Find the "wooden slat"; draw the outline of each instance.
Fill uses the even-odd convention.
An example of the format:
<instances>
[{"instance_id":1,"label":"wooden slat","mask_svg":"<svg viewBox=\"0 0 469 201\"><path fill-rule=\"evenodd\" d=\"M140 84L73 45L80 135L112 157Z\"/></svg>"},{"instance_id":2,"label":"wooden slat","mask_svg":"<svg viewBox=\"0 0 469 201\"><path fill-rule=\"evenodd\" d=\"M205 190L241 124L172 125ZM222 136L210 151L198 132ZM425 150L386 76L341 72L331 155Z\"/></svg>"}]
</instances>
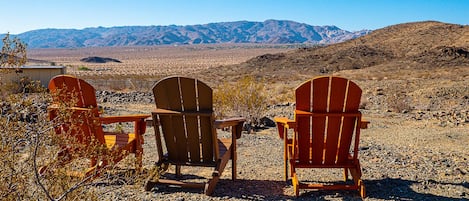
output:
<instances>
[{"instance_id":1,"label":"wooden slat","mask_svg":"<svg viewBox=\"0 0 469 201\"><path fill-rule=\"evenodd\" d=\"M174 116L171 118L172 122L172 135L175 140L177 151L177 161L187 161L188 159L187 139L186 134L186 128L184 122L184 116ZM181 111L183 106L181 100L180 86L178 81L174 81L172 88L168 88L167 92L168 98L170 102L170 109ZM167 81L172 81L171 79Z\"/></svg>"},{"instance_id":2,"label":"wooden slat","mask_svg":"<svg viewBox=\"0 0 469 201\"><path fill-rule=\"evenodd\" d=\"M204 83L200 81L197 81L197 86L198 100L199 110L204 111L213 111L213 94L212 90L209 86Z\"/></svg>"},{"instance_id":3,"label":"wooden slat","mask_svg":"<svg viewBox=\"0 0 469 201\"><path fill-rule=\"evenodd\" d=\"M192 79L184 78L179 78L182 100L184 108L184 111L197 111L197 104L196 85L196 81Z\"/></svg>"},{"instance_id":4,"label":"wooden slat","mask_svg":"<svg viewBox=\"0 0 469 201\"><path fill-rule=\"evenodd\" d=\"M348 80L345 80L347 79L337 77L333 77L331 82L330 85L330 97L329 108L328 112L344 112L343 108L344 108L345 99L348 87L347 88Z\"/></svg>"},{"instance_id":5,"label":"wooden slat","mask_svg":"<svg viewBox=\"0 0 469 201\"><path fill-rule=\"evenodd\" d=\"M200 144L199 140L200 138L198 120L198 116L184 116L185 121L186 125L187 143L187 149L189 153L190 162L201 162L200 153ZM197 103L196 84L195 80L186 78L180 78L181 90L184 111L197 111Z\"/></svg>"},{"instance_id":6,"label":"wooden slat","mask_svg":"<svg viewBox=\"0 0 469 201\"><path fill-rule=\"evenodd\" d=\"M342 124L342 117L333 117L327 116L328 120L325 153L324 164L335 164L338 152L338 144L342 129L341 130ZM342 78L336 77L332 77L330 81L329 91L329 105L328 112L334 113L343 112L345 100L347 89L348 80Z\"/></svg>"},{"instance_id":7,"label":"wooden slat","mask_svg":"<svg viewBox=\"0 0 469 201\"><path fill-rule=\"evenodd\" d=\"M341 129L341 117L328 117L327 126L327 132L325 146L324 160L324 164L334 164L336 160L339 137Z\"/></svg>"},{"instance_id":8,"label":"wooden slat","mask_svg":"<svg viewBox=\"0 0 469 201\"><path fill-rule=\"evenodd\" d=\"M354 135L355 127L361 125L356 125L361 122L357 122L358 116L353 117L344 117L342 128L342 133L339 150L339 154L337 159L337 163L344 163L348 158L348 153L350 152L350 148L353 135ZM359 86L352 82L349 82L348 94L345 103L344 111L349 113L358 112L359 107L361 98L362 91Z\"/></svg>"},{"instance_id":9,"label":"wooden slat","mask_svg":"<svg viewBox=\"0 0 469 201\"><path fill-rule=\"evenodd\" d=\"M297 117L297 121L298 125L297 132L298 138L294 139L298 144L298 146L294 148L298 148L298 155L299 163L307 163L309 162L310 154L310 142L311 138L310 131L311 126L310 128L311 117L306 116L308 117Z\"/></svg>"},{"instance_id":10,"label":"wooden slat","mask_svg":"<svg viewBox=\"0 0 469 201\"><path fill-rule=\"evenodd\" d=\"M200 140L198 121L198 117L196 116L185 116L186 125L187 133L187 149L189 153L190 161L193 162L199 162L201 161L200 152Z\"/></svg>"},{"instance_id":11,"label":"wooden slat","mask_svg":"<svg viewBox=\"0 0 469 201\"><path fill-rule=\"evenodd\" d=\"M350 82L348 90L347 99L346 103L345 112L357 112L359 108L361 99L362 91L360 87L353 82Z\"/></svg>"},{"instance_id":12,"label":"wooden slat","mask_svg":"<svg viewBox=\"0 0 469 201\"><path fill-rule=\"evenodd\" d=\"M72 77L65 77L65 75L62 79L64 80L64 83L67 89L66 90L68 94L67 96L71 96L70 98L74 103L76 100L76 105L74 106L86 108L87 106L83 100L83 96L80 85L81 84L78 78Z\"/></svg>"},{"instance_id":13,"label":"wooden slat","mask_svg":"<svg viewBox=\"0 0 469 201\"><path fill-rule=\"evenodd\" d=\"M95 90L93 86L83 80L79 79L78 80L80 87L80 92L79 90L81 96L80 98L85 108L91 108L89 107L96 108L97 108L97 104Z\"/></svg>"},{"instance_id":14,"label":"wooden slat","mask_svg":"<svg viewBox=\"0 0 469 201\"><path fill-rule=\"evenodd\" d=\"M211 127L212 118L210 117L200 117L200 128L201 132L202 152L202 157L204 162L210 163L214 161L214 151L216 151L213 142L212 126Z\"/></svg>"},{"instance_id":15,"label":"wooden slat","mask_svg":"<svg viewBox=\"0 0 469 201\"><path fill-rule=\"evenodd\" d=\"M324 140L326 140L326 129L328 128L326 124L327 123L326 119L323 115L322 117L316 117L312 119L312 142L311 147L312 151L311 162L314 164L322 164L324 159L323 157L325 148ZM312 109L308 110L314 113L318 113L327 112L329 89L329 77L321 77L312 80Z\"/></svg>"},{"instance_id":16,"label":"wooden slat","mask_svg":"<svg viewBox=\"0 0 469 201\"><path fill-rule=\"evenodd\" d=\"M315 117L311 119L313 123L312 125L313 129L311 148L311 163L314 164L322 164L323 160L324 141L326 126L326 119L323 117Z\"/></svg>"},{"instance_id":17,"label":"wooden slat","mask_svg":"<svg viewBox=\"0 0 469 201\"><path fill-rule=\"evenodd\" d=\"M308 111L319 112L317 113L327 112L328 101L329 89L329 77L320 77L322 78L313 79L312 84L312 109L308 110ZM314 134L314 129L313 132Z\"/></svg>"},{"instance_id":18,"label":"wooden slat","mask_svg":"<svg viewBox=\"0 0 469 201\"><path fill-rule=\"evenodd\" d=\"M213 125L212 125L214 120L212 115L207 117L200 117L200 126L202 146L202 153L203 161L209 163L213 163L215 159L214 158L217 154L214 152L218 152L215 145L217 136L214 132ZM213 111L213 96L212 90L209 86L202 82L198 81L197 83L198 103L199 109L207 111Z\"/></svg>"},{"instance_id":19,"label":"wooden slat","mask_svg":"<svg viewBox=\"0 0 469 201\"><path fill-rule=\"evenodd\" d=\"M124 148L132 144L135 140L136 139L135 134L131 133L127 135L128 134L111 133L107 133L104 135L105 141L105 143L108 149L113 149L117 147L122 148Z\"/></svg>"},{"instance_id":20,"label":"wooden slat","mask_svg":"<svg viewBox=\"0 0 469 201\"><path fill-rule=\"evenodd\" d=\"M167 147L168 155L168 159L171 161L178 161L178 151L175 139L173 136L174 131L173 127L172 116L160 116L159 118L162 132L166 147ZM161 144L157 146L162 146Z\"/></svg>"},{"instance_id":21,"label":"wooden slat","mask_svg":"<svg viewBox=\"0 0 469 201\"><path fill-rule=\"evenodd\" d=\"M355 126L357 118L355 117L344 117L343 122L343 126L341 136L340 145L338 153L337 163L339 164L344 163L347 159L348 161L348 155L349 155L352 138L355 130Z\"/></svg>"},{"instance_id":22,"label":"wooden slat","mask_svg":"<svg viewBox=\"0 0 469 201\"><path fill-rule=\"evenodd\" d=\"M311 120L309 116L299 116L295 115L295 119L297 123L298 127L297 132L298 137L293 140L299 145L295 147L294 153L298 155L299 163L308 163L310 151L309 146L311 129L310 124ZM296 102L296 110L303 111L311 111L311 81L307 81L302 84L296 88L295 92ZM297 147L299 149L296 151Z\"/></svg>"},{"instance_id":23,"label":"wooden slat","mask_svg":"<svg viewBox=\"0 0 469 201\"><path fill-rule=\"evenodd\" d=\"M296 103L296 109L299 110L307 111L311 111L311 81L309 81L302 84L298 87L297 87L295 91Z\"/></svg>"}]
</instances>

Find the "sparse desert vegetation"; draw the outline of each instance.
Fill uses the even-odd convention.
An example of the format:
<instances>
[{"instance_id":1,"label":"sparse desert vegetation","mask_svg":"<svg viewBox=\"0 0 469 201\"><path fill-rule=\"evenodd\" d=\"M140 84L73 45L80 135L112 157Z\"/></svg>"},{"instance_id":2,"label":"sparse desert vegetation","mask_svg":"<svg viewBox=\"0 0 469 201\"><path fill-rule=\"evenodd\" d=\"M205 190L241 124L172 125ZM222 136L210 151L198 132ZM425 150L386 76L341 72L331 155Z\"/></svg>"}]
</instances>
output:
<instances>
[{"instance_id":1,"label":"sparse desert vegetation","mask_svg":"<svg viewBox=\"0 0 469 201\"><path fill-rule=\"evenodd\" d=\"M266 46L254 44L236 45L203 45L59 49L31 49L27 56L36 63L63 65L68 66L67 72L87 80L98 89L98 99L106 114L149 113L154 107L150 90L153 83L162 77L170 75L196 76L217 90L230 88L246 76L262 83L265 89L253 87L260 90L258 95L265 95L265 116L269 118L276 116L292 117L294 105L293 89L302 82L317 75L338 75L354 80L363 90L361 110L366 119L371 121L370 128L362 131L359 156L363 170L363 179L368 191L366 200L463 200L469 198L469 151L467 147L469 140L469 27L435 22L424 22L397 25L378 30L364 37L338 44L322 47L285 46L281 45ZM138 180L125 180L104 185L94 185L88 189L99 192L99 199L160 200L176 199L181 200L296 200L322 199L331 200L359 200L358 194L343 192L308 192L298 198L293 197L292 187L283 180L283 146L274 128L258 129L254 134L244 134L238 142L238 181L229 181L229 173L223 176L212 197L207 197L196 191L160 188L145 193ZM155 161L155 145L152 127L145 134L144 157L144 168L149 169ZM80 62L81 58L97 56L117 59L123 63L113 62L100 64ZM314 172L314 178L330 178L330 173ZM242 90L232 94L244 95ZM185 173L197 172L196 168Z\"/></svg>"}]
</instances>

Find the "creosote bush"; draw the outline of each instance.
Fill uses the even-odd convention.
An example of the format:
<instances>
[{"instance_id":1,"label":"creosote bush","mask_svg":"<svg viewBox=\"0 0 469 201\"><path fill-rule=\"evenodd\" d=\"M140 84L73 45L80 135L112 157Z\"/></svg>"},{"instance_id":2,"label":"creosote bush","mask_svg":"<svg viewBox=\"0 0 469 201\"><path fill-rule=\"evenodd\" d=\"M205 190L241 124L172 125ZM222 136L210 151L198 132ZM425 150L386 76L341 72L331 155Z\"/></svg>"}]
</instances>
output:
<instances>
[{"instance_id":1,"label":"creosote bush","mask_svg":"<svg viewBox=\"0 0 469 201\"><path fill-rule=\"evenodd\" d=\"M49 121L47 109L51 102L51 97L38 83L27 78L19 78L18 81L2 80L3 74L14 72L26 62L26 47L19 39L10 40L8 33L3 40L4 45L0 57L0 128L1 132L0 137L0 200L100 200L100 195L95 188L88 188L92 186L96 187L103 184L112 184L117 179L121 180L122 178L111 177L104 174L92 181L87 178L76 177L69 173L78 170L82 170L89 166L89 160L81 160L80 158L99 158L105 152L109 151L92 136L88 147L79 144L76 137L71 136L71 132L65 132L60 135L55 134L54 127L63 123L79 119L69 119L73 117L67 109L67 104L73 104L72 100L59 107L60 113L59 117L53 121ZM79 158L76 162L67 164L63 163L63 159L58 158L56 154L61 154L71 158ZM66 146L71 146L78 150L72 153L62 152ZM110 163L106 171L114 171L115 164ZM74 134L80 133L79 128L70 128L77 130Z\"/></svg>"},{"instance_id":2,"label":"creosote bush","mask_svg":"<svg viewBox=\"0 0 469 201\"><path fill-rule=\"evenodd\" d=\"M260 120L265 114L267 110L267 96L263 80L256 80L254 77L246 76L234 83L228 83L226 82L216 88L214 92L214 105L217 118L221 118L233 116L241 116L246 118L249 125L253 127L261 126L260 124Z\"/></svg>"},{"instance_id":3,"label":"creosote bush","mask_svg":"<svg viewBox=\"0 0 469 201\"><path fill-rule=\"evenodd\" d=\"M411 101L411 97L404 93L397 93L393 94L388 98L387 103L389 110L393 111L394 112L400 112L398 113L408 112L412 111Z\"/></svg>"},{"instance_id":4,"label":"creosote bush","mask_svg":"<svg viewBox=\"0 0 469 201\"><path fill-rule=\"evenodd\" d=\"M17 38L16 37L12 40L11 40L9 35L8 32L2 40L3 42L2 52L1 50L0 57L0 67L3 69L11 68L16 69L21 66L25 64L27 60L26 51L26 45Z\"/></svg>"}]
</instances>

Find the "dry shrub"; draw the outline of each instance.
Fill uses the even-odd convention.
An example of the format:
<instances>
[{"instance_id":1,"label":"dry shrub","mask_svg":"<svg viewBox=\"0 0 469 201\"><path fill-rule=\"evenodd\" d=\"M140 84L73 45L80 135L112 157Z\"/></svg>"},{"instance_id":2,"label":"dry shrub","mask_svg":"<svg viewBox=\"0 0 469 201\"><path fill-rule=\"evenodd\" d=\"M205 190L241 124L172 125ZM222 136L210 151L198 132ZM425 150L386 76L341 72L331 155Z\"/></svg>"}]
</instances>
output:
<instances>
[{"instance_id":1,"label":"dry shrub","mask_svg":"<svg viewBox=\"0 0 469 201\"><path fill-rule=\"evenodd\" d=\"M111 183L117 178L102 176L93 180L76 177L68 173L89 166L89 161L81 160L66 165L57 155L66 146L84 146L77 142L75 138L67 133L60 135L54 134L54 126L70 121L71 115L64 104L61 108L61 117L52 122L48 120L47 107L51 101L51 96L35 82L25 79L20 79L18 83L9 83L0 79L0 129L2 133L0 137L0 200L99 200L100 195L95 188L86 188L92 186ZM107 150L92 137L88 146L82 147L79 151L71 153L61 152L71 158L85 157L90 158L94 157L99 158ZM19 57L2 56L0 74L7 73L23 64L21 59L10 59ZM24 46L18 45L12 48L12 41L3 39L7 47L2 49L2 55L8 55L15 54L21 57ZM114 164L110 164L109 170L113 170Z\"/></svg>"},{"instance_id":2,"label":"dry shrub","mask_svg":"<svg viewBox=\"0 0 469 201\"><path fill-rule=\"evenodd\" d=\"M7 33L2 40L3 44L1 53L0 54L0 67L3 68L11 68L15 69L19 67L20 66L25 64L27 60L26 53L26 46L22 41L15 37L14 39L10 39L9 33Z\"/></svg>"},{"instance_id":3,"label":"dry shrub","mask_svg":"<svg viewBox=\"0 0 469 201\"><path fill-rule=\"evenodd\" d=\"M273 105L274 104L291 103L295 102L295 98L294 89L295 88L287 86L283 84L278 84L280 85L276 85L270 90L269 91L270 96L269 101L270 99L269 104Z\"/></svg>"},{"instance_id":4,"label":"dry shrub","mask_svg":"<svg viewBox=\"0 0 469 201\"><path fill-rule=\"evenodd\" d=\"M222 118L230 116L241 116L246 118L249 125L255 127L260 126L260 120L265 114L267 110L267 96L265 91L265 87L262 80L256 80L254 77L246 76L236 82L231 84L226 82L216 88L214 92L214 105L217 116L217 118Z\"/></svg>"},{"instance_id":5,"label":"dry shrub","mask_svg":"<svg viewBox=\"0 0 469 201\"><path fill-rule=\"evenodd\" d=\"M67 131L62 131L58 136L53 128L67 122L76 125L80 125L84 119L92 118L92 113L82 113L82 118L72 115L68 107L73 102L65 102L58 107L57 117L52 121L48 121L47 108L51 100L50 95L43 93L11 93L2 99L0 106L0 129L4 132L0 136L0 183L0 200L100 200L101 193L94 186L115 184L117 180L133 180L134 174L120 174L121 170L112 162L115 157L120 157L117 153L112 153L92 135L86 139L81 139L76 136L84 133L79 126L73 126ZM108 164L107 168L94 172L87 177L77 177L75 173L83 173L91 164L90 158L95 158ZM109 176L104 173L118 174L118 177ZM76 159L70 161L66 159ZM106 158L102 156L111 156Z\"/></svg>"},{"instance_id":6,"label":"dry shrub","mask_svg":"<svg viewBox=\"0 0 469 201\"><path fill-rule=\"evenodd\" d=\"M406 94L404 92L400 93L395 93L388 97L387 102L388 109L394 112L404 113L409 112L412 110L411 101L412 101L411 97Z\"/></svg>"}]
</instances>

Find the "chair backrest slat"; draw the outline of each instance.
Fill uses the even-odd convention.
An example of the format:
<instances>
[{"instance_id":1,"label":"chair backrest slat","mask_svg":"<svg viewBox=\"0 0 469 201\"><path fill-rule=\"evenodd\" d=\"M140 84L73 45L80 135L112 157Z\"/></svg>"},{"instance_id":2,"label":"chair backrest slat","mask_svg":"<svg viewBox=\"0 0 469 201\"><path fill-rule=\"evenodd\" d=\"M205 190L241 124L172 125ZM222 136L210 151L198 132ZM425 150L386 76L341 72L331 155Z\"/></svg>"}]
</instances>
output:
<instances>
[{"instance_id":1,"label":"chair backrest slat","mask_svg":"<svg viewBox=\"0 0 469 201\"><path fill-rule=\"evenodd\" d=\"M199 135L200 137L198 122L198 116L184 116L185 130L186 133L185 136L187 139L187 146L189 157L191 162L200 162L200 148ZM198 111L197 100L197 91L196 80L183 78L179 78L180 88L182 100L182 111Z\"/></svg>"}]
</instances>

